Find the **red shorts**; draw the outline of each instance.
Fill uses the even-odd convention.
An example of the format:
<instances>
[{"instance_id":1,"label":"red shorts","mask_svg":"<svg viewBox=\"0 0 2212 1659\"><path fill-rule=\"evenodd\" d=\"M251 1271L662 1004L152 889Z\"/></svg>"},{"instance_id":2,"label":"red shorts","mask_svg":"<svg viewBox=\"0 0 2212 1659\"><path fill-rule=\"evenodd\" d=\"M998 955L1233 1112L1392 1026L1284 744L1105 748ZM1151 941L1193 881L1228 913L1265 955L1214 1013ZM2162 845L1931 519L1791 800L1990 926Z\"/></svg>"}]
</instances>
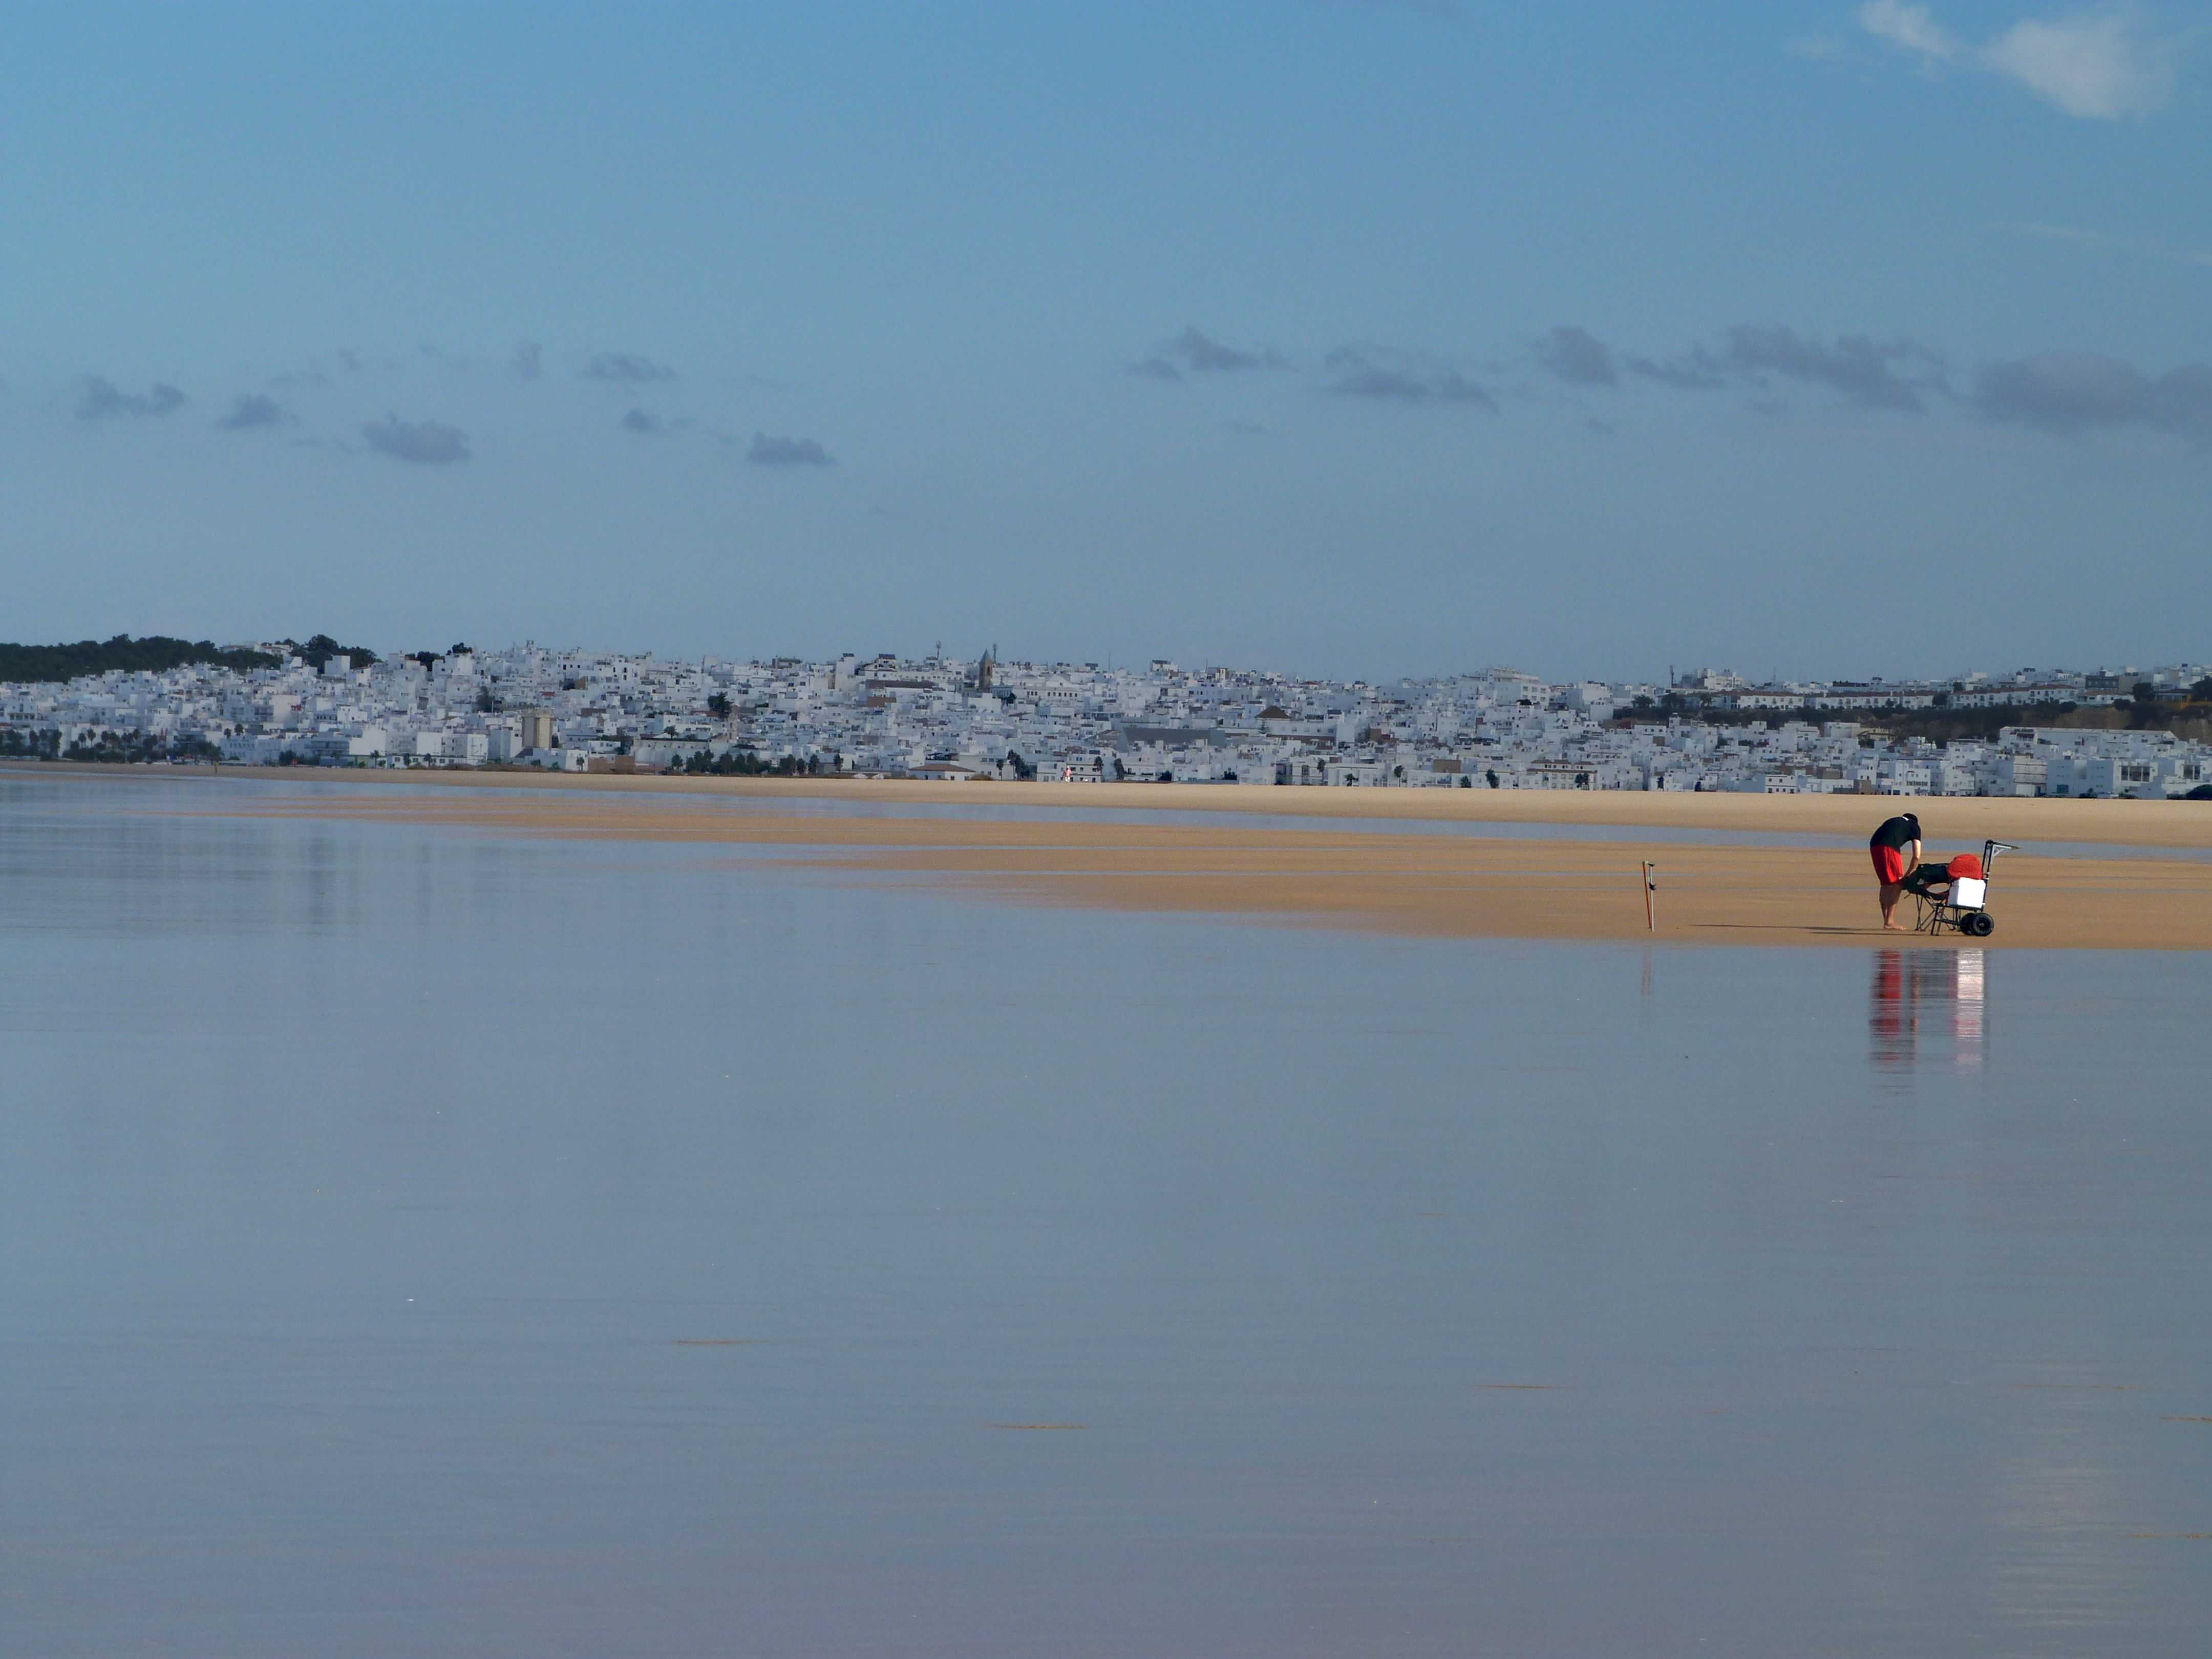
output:
<instances>
[{"instance_id":1,"label":"red shorts","mask_svg":"<svg viewBox=\"0 0 2212 1659\"><path fill-rule=\"evenodd\" d=\"M1870 848L1874 868L1879 881L1886 885L1897 884L1902 880L1905 873L1905 858L1902 850L1895 848L1878 845Z\"/></svg>"}]
</instances>

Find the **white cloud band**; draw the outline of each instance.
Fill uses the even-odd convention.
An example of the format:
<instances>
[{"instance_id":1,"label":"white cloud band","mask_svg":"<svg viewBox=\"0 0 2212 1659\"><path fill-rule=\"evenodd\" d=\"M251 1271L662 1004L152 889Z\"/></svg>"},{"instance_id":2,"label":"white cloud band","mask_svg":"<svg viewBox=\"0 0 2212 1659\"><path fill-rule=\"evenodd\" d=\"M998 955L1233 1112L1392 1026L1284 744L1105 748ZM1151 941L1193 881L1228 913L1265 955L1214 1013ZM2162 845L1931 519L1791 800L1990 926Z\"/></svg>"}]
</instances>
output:
<instances>
[{"instance_id":1,"label":"white cloud band","mask_svg":"<svg viewBox=\"0 0 2212 1659\"><path fill-rule=\"evenodd\" d=\"M2052 20L2023 20L1979 47L1972 46L1943 27L1928 7L1901 0L1868 0L1856 15L1864 31L1907 53L1929 70L1954 64L1975 68L2011 79L2068 114L2086 118L2116 119L2154 112L2172 97L2175 76L2171 48L2142 39L2130 15L2118 12L2085 14Z\"/></svg>"}]
</instances>

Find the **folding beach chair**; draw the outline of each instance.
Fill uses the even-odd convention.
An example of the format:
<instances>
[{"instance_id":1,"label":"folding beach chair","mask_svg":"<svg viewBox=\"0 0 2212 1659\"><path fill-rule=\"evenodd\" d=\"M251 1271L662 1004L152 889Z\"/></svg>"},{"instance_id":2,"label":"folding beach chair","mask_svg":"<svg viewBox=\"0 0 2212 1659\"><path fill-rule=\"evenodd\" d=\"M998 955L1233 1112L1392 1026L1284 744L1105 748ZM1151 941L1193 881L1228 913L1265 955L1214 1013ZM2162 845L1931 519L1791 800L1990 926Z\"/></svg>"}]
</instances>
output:
<instances>
[{"instance_id":1,"label":"folding beach chair","mask_svg":"<svg viewBox=\"0 0 2212 1659\"><path fill-rule=\"evenodd\" d=\"M1915 929L1933 935L1947 928L1971 938L1988 938L1995 930L1995 921L1986 908L1990 872L1998 854L2019 850L2015 844L1986 840L1980 856L1961 853L1942 866L1922 865L1908 875L1903 885L1915 896L1917 912Z\"/></svg>"}]
</instances>

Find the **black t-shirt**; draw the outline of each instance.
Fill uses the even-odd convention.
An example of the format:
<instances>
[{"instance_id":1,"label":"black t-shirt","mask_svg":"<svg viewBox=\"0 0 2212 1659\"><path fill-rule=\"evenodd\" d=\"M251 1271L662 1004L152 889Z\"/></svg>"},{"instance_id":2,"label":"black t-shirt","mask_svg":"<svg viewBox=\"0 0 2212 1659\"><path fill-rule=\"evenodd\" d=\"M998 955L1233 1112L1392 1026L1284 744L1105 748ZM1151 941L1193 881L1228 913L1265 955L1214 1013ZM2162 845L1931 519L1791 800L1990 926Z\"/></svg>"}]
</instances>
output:
<instances>
[{"instance_id":1,"label":"black t-shirt","mask_svg":"<svg viewBox=\"0 0 2212 1659\"><path fill-rule=\"evenodd\" d=\"M1901 852L1922 838L1917 816L1901 815L1887 819L1874 833L1869 844L1872 848L1890 847Z\"/></svg>"}]
</instances>

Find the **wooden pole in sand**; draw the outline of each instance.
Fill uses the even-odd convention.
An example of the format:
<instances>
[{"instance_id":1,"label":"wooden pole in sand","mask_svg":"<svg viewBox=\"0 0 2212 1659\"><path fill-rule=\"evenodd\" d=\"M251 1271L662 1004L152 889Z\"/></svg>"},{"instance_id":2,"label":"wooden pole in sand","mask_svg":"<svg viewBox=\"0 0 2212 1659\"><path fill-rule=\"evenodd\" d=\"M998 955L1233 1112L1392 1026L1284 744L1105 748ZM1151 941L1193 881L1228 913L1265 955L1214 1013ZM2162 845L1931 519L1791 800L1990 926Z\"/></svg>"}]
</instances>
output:
<instances>
[{"instance_id":1,"label":"wooden pole in sand","mask_svg":"<svg viewBox=\"0 0 2212 1659\"><path fill-rule=\"evenodd\" d=\"M1647 931L1656 933L1656 895L1655 864L1649 860L1643 861L1642 866L1647 914Z\"/></svg>"}]
</instances>

